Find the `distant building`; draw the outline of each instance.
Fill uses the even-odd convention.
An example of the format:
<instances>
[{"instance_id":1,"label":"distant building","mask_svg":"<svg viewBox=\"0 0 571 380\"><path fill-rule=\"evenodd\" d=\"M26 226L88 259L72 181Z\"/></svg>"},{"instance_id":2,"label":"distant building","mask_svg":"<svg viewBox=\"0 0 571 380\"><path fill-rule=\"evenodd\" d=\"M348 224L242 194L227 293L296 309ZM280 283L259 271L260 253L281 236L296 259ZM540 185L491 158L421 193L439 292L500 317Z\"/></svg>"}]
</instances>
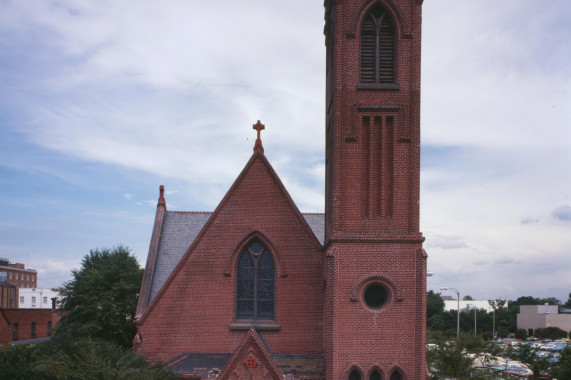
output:
<instances>
[{"instance_id":1,"label":"distant building","mask_svg":"<svg viewBox=\"0 0 571 380\"><path fill-rule=\"evenodd\" d=\"M460 300L460 310L472 310L475 308L479 310L484 310L488 312L493 312L494 308L490 304L488 300ZM447 311L458 310L458 301L447 296L442 297L444 304L444 310ZM507 300L503 306L505 308L509 307ZM498 308L496 306L496 311Z\"/></svg>"},{"instance_id":2,"label":"distant building","mask_svg":"<svg viewBox=\"0 0 571 380\"><path fill-rule=\"evenodd\" d=\"M0 274L5 273L7 283L13 284L20 288L24 287L29 288L33 288L37 287L37 271L33 269L26 269L25 264L19 263L10 263L8 259L0 258Z\"/></svg>"},{"instance_id":3,"label":"distant building","mask_svg":"<svg viewBox=\"0 0 571 380\"><path fill-rule=\"evenodd\" d=\"M26 269L24 264L18 263L12 264L7 258L0 258L0 308L17 308L19 299L19 288L37 288L37 274L36 270L30 269Z\"/></svg>"},{"instance_id":4,"label":"distant building","mask_svg":"<svg viewBox=\"0 0 571 380\"><path fill-rule=\"evenodd\" d=\"M57 292L49 288L19 288L19 308L34 309L50 309L54 306L53 302L57 302L59 296Z\"/></svg>"},{"instance_id":5,"label":"distant building","mask_svg":"<svg viewBox=\"0 0 571 380\"><path fill-rule=\"evenodd\" d=\"M55 327L60 319L60 315L51 309L0 309L0 351L7 348L11 345L37 343L49 339L51 336Z\"/></svg>"},{"instance_id":6,"label":"distant building","mask_svg":"<svg viewBox=\"0 0 571 380\"><path fill-rule=\"evenodd\" d=\"M559 314L557 305L520 305L520 311L517 316L517 328L527 330L529 335L533 335L534 331L539 328L553 327L557 327L567 332L571 332L571 314Z\"/></svg>"},{"instance_id":7,"label":"distant building","mask_svg":"<svg viewBox=\"0 0 571 380\"><path fill-rule=\"evenodd\" d=\"M36 343L49 339L61 316L52 309L55 304L51 301L59 296L50 289L37 287L37 272L32 269L26 269L25 265L20 263L11 264L8 259L0 258L0 351L11 345L21 344Z\"/></svg>"}]
</instances>

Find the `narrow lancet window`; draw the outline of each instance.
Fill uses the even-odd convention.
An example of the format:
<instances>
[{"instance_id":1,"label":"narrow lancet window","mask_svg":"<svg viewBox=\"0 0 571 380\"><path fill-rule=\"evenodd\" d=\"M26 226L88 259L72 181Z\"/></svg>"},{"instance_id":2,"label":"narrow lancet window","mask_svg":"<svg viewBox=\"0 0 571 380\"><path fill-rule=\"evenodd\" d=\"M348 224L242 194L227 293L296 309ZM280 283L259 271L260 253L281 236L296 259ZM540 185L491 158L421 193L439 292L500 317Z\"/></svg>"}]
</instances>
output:
<instances>
[{"instance_id":1,"label":"narrow lancet window","mask_svg":"<svg viewBox=\"0 0 571 380\"><path fill-rule=\"evenodd\" d=\"M237 272L237 288L236 317L240 320L274 320L274 293L275 283L274 276L275 272L274 263L272 256L264 246L260 242L255 241L245 248L238 261Z\"/></svg>"}]
</instances>

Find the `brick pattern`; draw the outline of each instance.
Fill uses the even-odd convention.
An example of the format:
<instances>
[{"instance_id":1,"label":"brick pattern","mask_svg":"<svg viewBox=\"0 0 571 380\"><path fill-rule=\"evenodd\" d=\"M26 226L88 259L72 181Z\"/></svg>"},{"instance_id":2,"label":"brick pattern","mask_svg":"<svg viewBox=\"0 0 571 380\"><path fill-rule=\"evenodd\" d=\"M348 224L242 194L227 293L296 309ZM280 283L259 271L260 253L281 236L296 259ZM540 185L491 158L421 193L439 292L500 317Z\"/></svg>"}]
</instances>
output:
<instances>
[{"instance_id":1,"label":"brick pattern","mask_svg":"<svg viewBox=\"0 0 571 380\"><path fill-rule=\"evenodd\" d=\"M152 358L167 360L183 352L233 352L247 331L231 330L231 326L235 319L235 264L241 249L240 241L246 244L249 236L259 236L266 242L276 262L275 306L275 323L280 326L280 331L264 331L264 339L275 353L318 354L322 353L323 335L323 256L320 250L321 245L285 190L281 182L263 155L255 154L173 272L138 322L141 344L136 346L137 351Z\"/></svg>"},{"instance_id":2,"label":"brick pattern","mask_svg":"<svg viewBox=\"0 0 571 380\"><path fill-rule=\"evenodd\" d=\"M50 309L0 309L0 346L6 349L13 340L13 328L14 324L18 324L18 340L24 340L36 338L40 338L49 336L48 331L48 321L54 330L61 316ZM36 335L32 337L32 322L36 323Z\"/></svg>"},{"instance_id":3,"label":"brick pattern","mask_svg":"<svg viewBox=\"0 0 571 380\"><path fill-rule=\"evenodd\" d=\"M260 238L270 250L276 264L275 301L275 323L270 331L263 331L264 345L276 355L289 354L323 357L326 380L346 380L353 369L366 379L376 370L386 379L397 370L405 380L425 379L425 323L426 255L422 247L423 238L419 226L420 126L420 62L421 0L326 0L327 89L326 154L326 204L324 240L317 239L264 156L261 141L257 139L254 154L226 196L195 237L189 240L190 246L161 286L157 286L149 304L141 306L135 350L152 359L169 360L183 353L235 353L249 332L231 327L235 321L236 261L241 249L253 238ZM389 89L373 89L360 87L359 58L360 25L368 9L379 2L393 17L396 31L396 83ZM383 284L389 295L388 301L381 309L371 309L363 301L363 290L371 283ZM236 365L228 376L236 378L265 378L266 373L253 374L253 367ZM267 371L271 362L256 350L241 353L240 360L268 361L258 370Z\"/></svg>"},{"instance_id":4,"label":"brick pattern","mask_svg":"<svg viewBox=\"0 0 571 380\"><path fill-rule=\"evenodd\" d=\"M348 1L326 0L327 87L327 106L325 267L326 289L324 312L324 349L327 379L346 379L354 368L366 379L375 370L388 376L397 369L404 379L421 379L426 375L424 350L425 320L426 257L422 247L423 238L419 231L420 119L420 63L421 1L413 0L356 0ZM388 88L366 88L360 84L360 24L373 4L380 4L390 13L396 28L396 83ZM389 293L389 302L379 310L372 310L365 305L362 295L368 279L385 285Z\"/></svg>"},{"instance_id":5,"label":"brick pattern","mask_svg":"<svg viewBox=\"0 0 571 380\"><path fill-rule=\"evenodd\" d=\"M255 379L280 380L284 378L271 356L269 351L259 336L254 329L250 329L249 331L235 351L232 357L226 366L219 375L218 379L222 380Z\"/></svg>"}]
</instances>

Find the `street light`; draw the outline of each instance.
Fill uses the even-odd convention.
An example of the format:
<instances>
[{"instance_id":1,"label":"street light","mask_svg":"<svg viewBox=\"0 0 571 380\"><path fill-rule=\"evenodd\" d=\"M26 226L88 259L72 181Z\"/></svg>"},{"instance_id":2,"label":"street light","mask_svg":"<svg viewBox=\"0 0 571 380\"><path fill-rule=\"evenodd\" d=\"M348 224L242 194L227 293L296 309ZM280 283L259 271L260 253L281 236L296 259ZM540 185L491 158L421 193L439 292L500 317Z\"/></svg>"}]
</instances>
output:
<instances>
[{"instance_id":1,"label":"street light","mask_svg":"<svg viewBox=\"0 0 571 380\"><path fill-rule=\"evenodd\" d=\"M459 321L460 315L460 294L458 289L450 287L441 287L440 289L441 291L448 290L454 291L457 295L457 339L459 339L459 333L460 325Z\"/></svg>"},{"instance_id":2,"label":"street light","mask_svg":"<svg viewBox=\"0 0 571 380\"><path fill-rule=\"evenodd\" d=\"M489 305L493 308L493 337L494 341L496 337L495 334L495 312L497 308L502 308L505 302L501 300L497 299L499 300L488 300Z\"/></svg>"}]
</instances>

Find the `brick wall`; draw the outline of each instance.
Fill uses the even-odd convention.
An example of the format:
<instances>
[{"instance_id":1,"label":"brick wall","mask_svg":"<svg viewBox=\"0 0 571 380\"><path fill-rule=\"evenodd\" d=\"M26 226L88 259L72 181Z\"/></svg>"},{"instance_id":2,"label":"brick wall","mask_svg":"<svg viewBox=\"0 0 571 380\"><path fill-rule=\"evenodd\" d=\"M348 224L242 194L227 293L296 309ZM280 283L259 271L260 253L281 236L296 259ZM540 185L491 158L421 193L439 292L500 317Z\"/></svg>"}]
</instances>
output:
<instances>
[{"instance_id":1,"label":"brick wall","mask_svg":"<svg viewBox=\"0 0 571 380\"><path fill-rule=\"evenodd\" d=\"M54 330L60 318L59 314L54 312L50 309L0 309L0 324L3 326L0 329L0 343L5 349L13 339L13 328L14 324L18 324L18 340L46 337L49 336L48 331L48 322L51 322L52 329ZM35 322L35 338L32 334L32 323Z\"/></svg>"},{"instance_id":2,"label":"brick wall","mask_svg":"<svg viewBox=\"0 0 571 380\"><path fill-rule=\"evenodd\" d=\"M419 230L420 122L420 86L421 0L390 1L354 0L346 1L326 0L326 43L328 51L327 81L326 172L326 290L324 346L328 379L346 379L353 368L367 379L375 369L387 377L397 369L405 379L422 379L425 375L425 319L426 259ZM360 39L361 25L368 11L375 4L381 4L393 21L395 29L395 84L364 87L360 82ZM389 293L389 301L377 311L365 306L362 296L368 282L382 284Z\"/></svg>"},{"instance_id":3,"label":"brick wall","mask_svg":"<svg viewBox=\"0 0 571 380\"><path fill-rule=\"evenodd\" d=\"M320 246L284 189L281 183L263 156L257 156L248 164L218 208L213 214L204 229L165 285L147 309L138 328L142 342L137 348L138 352L152 358L166 360L185 352L233 352L248 330L231 330L231 326L235 321L236 261L243 247L255 236L264 242L273 255L276 268L275 285L275 323L280 326L279 332L257 329L273 352L284 353L316 354L322 352L323 336L323 255L319 250Z\"/></svg>"}]
</instances>

